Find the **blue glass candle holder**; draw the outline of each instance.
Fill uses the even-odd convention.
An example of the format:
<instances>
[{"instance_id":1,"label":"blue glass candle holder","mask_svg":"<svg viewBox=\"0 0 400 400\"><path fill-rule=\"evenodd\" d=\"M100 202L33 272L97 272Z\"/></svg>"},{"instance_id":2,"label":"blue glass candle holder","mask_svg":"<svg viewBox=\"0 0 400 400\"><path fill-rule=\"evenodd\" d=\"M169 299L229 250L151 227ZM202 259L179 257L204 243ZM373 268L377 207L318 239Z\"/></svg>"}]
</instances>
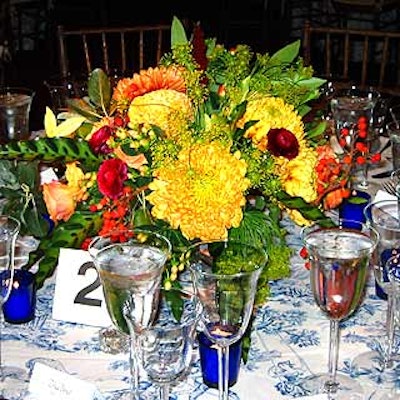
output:
<instances>
[{"instance_id":1,"label":"blue glass candle holder","mask_svg":"<svg viewBox=\"0 0 400 400\"><path fill-rule=\"evenodd\" d=\"M35 277L32 272L25 270L19 269L15 270L12 289L9 297L3 305L4 321L15 324L20 324L28 322L35 317L36 297Z\"/></svg>"},{"instance_id":2,"label":"blue glass candle holder","mask_svg":"<svg viewBox=\"0 0 400 400\"><path fill-rule=\"evenodd\" d=\"M209 387L214 388L218 388L218 353L214 344L208 339L204 333L199 333L198 338L199 345L200 361L202 372L203 382ZM242 342L241 340L229 346L229 372L228 383L229 387L233 386L237 381L240 368L242 348ZM223 358L223 367L225 364L225 358Z\"/></svg>"},{"instance_id":3,"label":"blue glass candle holder","mask_svg":"<svg viewBox=\"0 0 400 400\"><path fill-rule=\"evenodd\" d=\"M357 190L353 190L348 198L343 200L343 201L339 208L339 217L345 220L352 221L342 225L345 227L361 230L361 224L366 222L366 218L364 213L365 207L369 204L371 200L371 196L366 192L361 191Z\"/></svg>"}]
</instances>

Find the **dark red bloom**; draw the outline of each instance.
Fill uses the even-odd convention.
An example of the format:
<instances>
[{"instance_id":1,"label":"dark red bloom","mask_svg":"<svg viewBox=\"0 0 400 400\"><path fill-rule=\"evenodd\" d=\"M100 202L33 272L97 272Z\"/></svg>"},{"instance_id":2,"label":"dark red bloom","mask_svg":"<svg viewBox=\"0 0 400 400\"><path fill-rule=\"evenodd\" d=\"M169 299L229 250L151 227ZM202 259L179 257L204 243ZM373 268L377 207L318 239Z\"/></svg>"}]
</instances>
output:
<instances>
[{"instance_id":1,"label":"dark red bloom","mask_svg":"<svg viewBox=\"0 0 400 400\"><path fill-rule=\"evenodd\" d=\"M295 135L291 132L283 128L278 129L271 129L268 133L268 143L267 150L275 156L282 156L290 160L296 157L299 153L299 144L297 139Z\"/></svg>"},{"instance_id":2,"label":"dark red bloom","mask_svg":"<svg viewBox=\"0 0 400 400\"><path fill-rule=\"evenodd\" d=\"M127 173L128 169L127 165L119 159L110 159L104 161L100 166L98 171L97 178L98 187L100 191L103 195L107 196L112 199L116 199L122 195L124 187L124 183L128 177Z\"/></svg>"},{"instance_id":3,"label":"dark red bloom","mask_svg":"<svg viewBox=\"0 0 400 400\"><path fill-rule=\"evenodd\" d=\"M89 141L89 144L93 151L97 154L101 153L103 154L107 154L111 152L111 150L107 144L107 140L111 137L112 131L112 129L108 126L103 126L93 134Z\"/></svg>"}]
</instances>

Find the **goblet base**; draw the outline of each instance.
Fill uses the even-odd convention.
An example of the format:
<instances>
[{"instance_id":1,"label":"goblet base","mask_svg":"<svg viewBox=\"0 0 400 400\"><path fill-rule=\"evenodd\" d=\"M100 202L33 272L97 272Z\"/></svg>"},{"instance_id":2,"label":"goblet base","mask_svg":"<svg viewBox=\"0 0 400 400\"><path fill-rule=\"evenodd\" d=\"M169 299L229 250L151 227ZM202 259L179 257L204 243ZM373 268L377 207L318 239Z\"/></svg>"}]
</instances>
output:
<instances>
[{"instance_id":1,"label":"goblet base","mask_svg":"<svg viewBox=\"0 0 400 400\"><path fill-rule=\"evenodd\" d=\"M330 378L327 373L322 373L307 377L303 385L307 392L308 395L315 395L325 393L329 394L329 398L333 400L362 400L365 398L362 386L350 377L339 373L336 376L336 384L332 385L329 384Z\"/></svg>"},{"instance_id":2,"label":"goblet base","mask_svg":"<svg viewBox=\"0 0 400 400\"><path fill-rule=\"evenodd\" d=\"M110 354L114 354L125 353L129 351L129 336L123 333L114 327L110 326L111 327L104 328L99 331L99 339L100 349L104 352Z\"/></svg>"},{"instance_id":3,"label":"goblet base","mask_svg":"<svg viewBox=\"0 0 400 400\"><path fill-rule=\"evenodd\" d=\"M0 379L0 399L13 400L17 400L21 398L21 394L27 392L29 381L29 377L28 373L24 369L16 367L7 366L3 366L1 370L2 372L2 376Z\"/></svg>"}]
</instances>

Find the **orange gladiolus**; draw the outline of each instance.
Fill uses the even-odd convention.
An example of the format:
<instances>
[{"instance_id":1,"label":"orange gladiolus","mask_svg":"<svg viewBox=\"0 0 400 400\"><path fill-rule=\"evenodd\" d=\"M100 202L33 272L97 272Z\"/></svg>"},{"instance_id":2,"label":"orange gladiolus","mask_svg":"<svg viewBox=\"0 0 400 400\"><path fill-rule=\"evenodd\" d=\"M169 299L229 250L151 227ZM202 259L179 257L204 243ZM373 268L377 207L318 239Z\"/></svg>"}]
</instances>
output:
<instances>
[{"instance_id":1,"label":"orange gladiolus","mask_svg":"<svg viewBox=\"0 0 400 400\"><path fill-rule=\"evenodd\" d=\"M76 203L75 196L76 189L72 188L65 184L57 181L53 181L43 185L43 197L48 211L51 219L55 222L61 220L67 221L71 217L74 212L76 207Z\"/></svg>"}]
</instances>

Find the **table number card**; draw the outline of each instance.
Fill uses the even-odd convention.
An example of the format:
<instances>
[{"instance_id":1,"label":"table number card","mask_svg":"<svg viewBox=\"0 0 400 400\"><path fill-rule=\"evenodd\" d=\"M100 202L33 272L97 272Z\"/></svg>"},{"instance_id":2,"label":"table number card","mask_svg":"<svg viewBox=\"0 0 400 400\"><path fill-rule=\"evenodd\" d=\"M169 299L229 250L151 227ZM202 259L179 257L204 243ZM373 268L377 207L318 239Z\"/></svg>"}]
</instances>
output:
<instances>
[{"instance_id":1,"label":"table number card","mask_svg":"<svg viewBox=\"0 0 400 400\"><path fill-rule=\"evenodd\" d=\"M52 313L54 319L94 326L105 327L112 325L106 306L100 281L97 271L88 252L83 250L66 248L61 248L56 273L56 281Z\"/></svg>"}]
</instances>

